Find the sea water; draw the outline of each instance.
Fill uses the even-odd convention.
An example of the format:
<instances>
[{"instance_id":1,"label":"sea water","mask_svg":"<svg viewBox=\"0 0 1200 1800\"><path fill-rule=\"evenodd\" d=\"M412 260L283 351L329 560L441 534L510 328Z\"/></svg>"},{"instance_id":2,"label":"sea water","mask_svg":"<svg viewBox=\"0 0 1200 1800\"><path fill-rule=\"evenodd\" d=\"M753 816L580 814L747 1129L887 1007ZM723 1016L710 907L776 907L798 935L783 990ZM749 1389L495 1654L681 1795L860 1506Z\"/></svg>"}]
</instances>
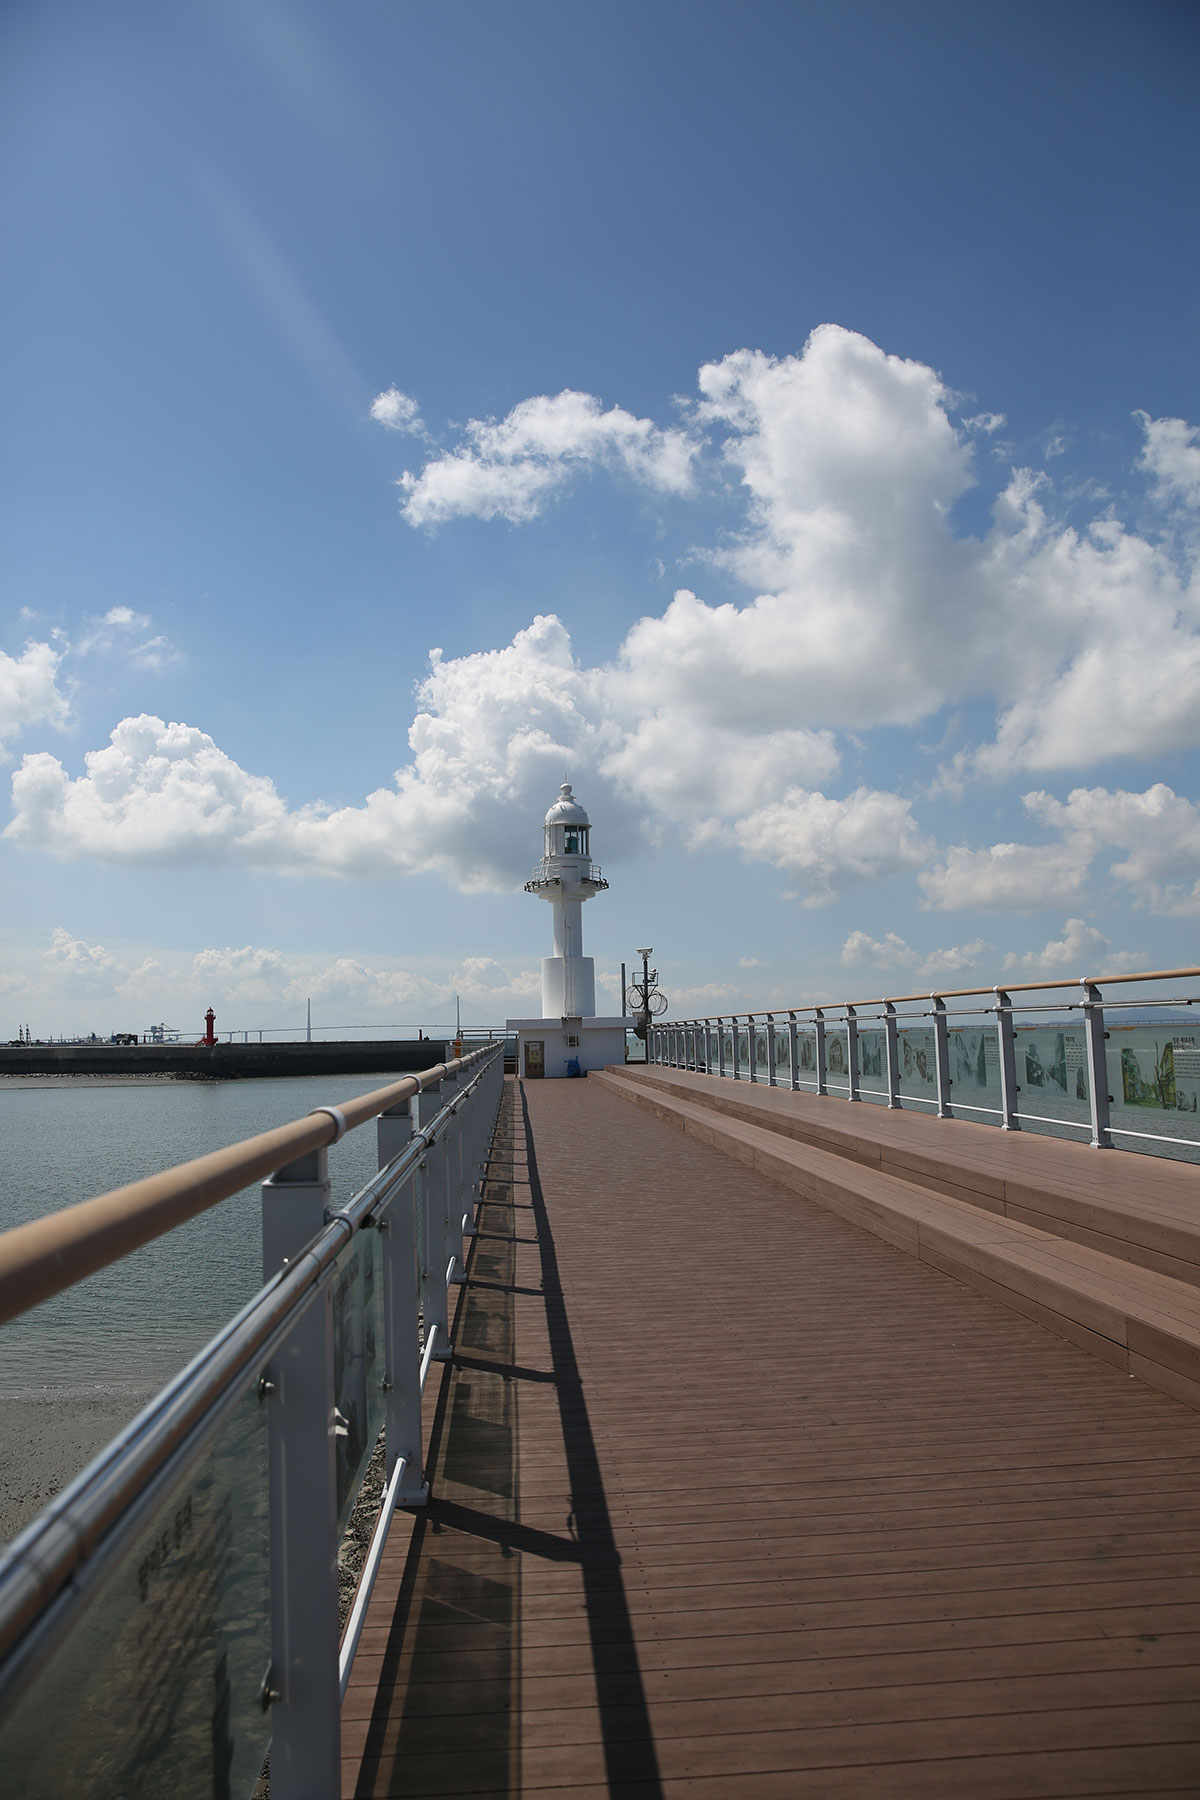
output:
<instances>
[{"instance_id":1,"label":"sea water","mask_svg":"<svg viewBox=\"0 0 1200 1800\"><path fill-rule=\"evenodd\" d=\"M399 1075L190 1082L156 1078L46 1077L0 1079L0 1231L293 1120L314 1108L382 1087ZM0 1328L0 1398L11 1399L108 1387L155 1389L171 1378L262 1285L259 1187L245 1190ZM370 1123L351 1133L328 1153L334 1205L340 1205L370 1179L376 1168L376 1132Z\"/></svg>"}]
</instances>

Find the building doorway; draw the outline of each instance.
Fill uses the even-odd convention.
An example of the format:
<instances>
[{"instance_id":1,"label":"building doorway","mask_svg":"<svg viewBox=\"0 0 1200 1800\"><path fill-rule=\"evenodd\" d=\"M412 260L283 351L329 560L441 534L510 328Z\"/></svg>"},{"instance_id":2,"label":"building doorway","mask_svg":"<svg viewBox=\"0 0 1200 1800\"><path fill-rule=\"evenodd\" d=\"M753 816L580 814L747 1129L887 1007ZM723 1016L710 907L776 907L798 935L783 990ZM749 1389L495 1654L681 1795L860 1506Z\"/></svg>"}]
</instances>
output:
<instances>
[{"instance_id":1,"label":"building doorway","mask_svg":"<svg viewBox=\"0 0 1200 1800\"><path fill-rule=\"evenodd\" d=\"M544 1040L527 1040L525 1044L525 1063L524 1074L527 1079L543 1078L544 1074Z\"/></svg>"}]
</instances>

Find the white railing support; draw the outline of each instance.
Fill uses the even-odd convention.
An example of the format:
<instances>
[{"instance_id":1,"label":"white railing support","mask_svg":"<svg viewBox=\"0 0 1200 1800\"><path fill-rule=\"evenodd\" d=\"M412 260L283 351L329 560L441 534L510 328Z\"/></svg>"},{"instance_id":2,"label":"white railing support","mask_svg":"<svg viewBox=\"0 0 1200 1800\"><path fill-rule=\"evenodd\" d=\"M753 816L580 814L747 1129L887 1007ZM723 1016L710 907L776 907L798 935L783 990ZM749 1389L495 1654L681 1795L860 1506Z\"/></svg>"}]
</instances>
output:
<instances>
[{"instance_id":1,"label":"white railing support","mask_svg":"<svg viewBox=\"0 0 1200 1800\"><path fill-rule=\"evenodd\" d=\"M1113 1097L1108 1092L1108 1075L1105 1045L1107 1038L1100 987L1085 980L1082 984L1084 992L1082 1008L1085 1027L1087 1066L1093 1148L1112 1148L1109 1108Z\"/></svg>"},{"instance_id":2,"label":"white railing support","mask_svg":"<svg viewBox=\"0 0 1200 1800\"><path fill-rule=\"evenodd\" d=\"M860 1100L858 1022L856 1006L847 1003L846 1009L848 1099L854 1103Z\"/></svg>"},{"instance_id":3,"label":"white railing support","mask_svg":"<svg viewBox=\"0 0 1200 1800\"><path fill-rule=\"evenodd\" d=\"M794 1010L789 1015L788 1030L790 1087L792 1091L799 1091L798 1050L797 1023Z\"/></svg>"},{"instance_id":4,"label":"white railing support","mask_svg":"<svg viewBox=\"0 0 1200 1800\"><path fill-rule=\"evenodd\" d=\"M823 1008L817 1006L814 1010L814 1027L816 1075L816 1092L819 1098L827 1096L826 1066L826 1022Z\"/></svg>"},{"instance_id":5,"label":"white railing support","mask_svg":"<svg viewBox=\"0 0 1200 1800\"><path fill-rule=\"evenodd\" d=\"M1008 992L997 988L995 992L1001 1092L1001 1128L1005 1130L1020 1130L1018 1088L1016 1077L1016 1053L1012 1003Z\"/></svg>"},{"instance_id":6,"label":"white railing support","mask_svg":"<svg viewBox=\"0 0 1200 1800\"><path fill-rule=\"evenodd\" d=\"M945 1001L936 995L931 995L933 1010L937 1099L936 1116L940 1118L952 1118L951 1101L951 1079L949 1065L949 1028Z\"/></svg>"},{"instance_id":7,"label":"white railing support","mask_svg":"<svg viewBox=\"0 0 1200 1800\"><path fill-rule=\"evenodd\" d=\"M898 1026L895 1005L890 1001L886 1001L884 1018L887 1091L887 1104L890 1109L897 1109L901 1107Z\"/></svg>"},{"instance_id":8,"label":"white railing support","mask_svg":"<svg viewBox=\"0 0 1200 1800\"><path fill-rule=\"evenodd\" d=\"M427 1146L418 1170L418 1204L421 1210L422 1267L420 1271L425 1335L427 1342L435 1326L438 1333L434 1356L439 1361L449 1360L453 1353L449 1332L447 1267L448 1215L447 1173L444 1139ZM418 1099L418 1131L432 1121L441 1107L440 1083L436 1082L423 1089Z\"/></svg>"}]
</instances>

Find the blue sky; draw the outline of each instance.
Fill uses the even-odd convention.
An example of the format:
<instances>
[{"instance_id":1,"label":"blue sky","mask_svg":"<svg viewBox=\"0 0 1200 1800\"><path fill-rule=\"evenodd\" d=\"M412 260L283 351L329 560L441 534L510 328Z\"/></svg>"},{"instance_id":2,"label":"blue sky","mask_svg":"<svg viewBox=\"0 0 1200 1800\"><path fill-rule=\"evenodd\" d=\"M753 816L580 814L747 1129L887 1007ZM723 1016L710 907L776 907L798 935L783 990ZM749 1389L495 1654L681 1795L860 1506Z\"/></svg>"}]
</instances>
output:
<instances>
[{"instance_id":1,"label":"blue sky","mask_svg":"<svg viewBox=\"0 0 1200 1800\"><path fill-rule=\"evenodd\" d=\"M255 1028L315 1017L334 1023L437 1022L455 991L480 1023L528 1010L550 919L520 886L539 851L539 818L565 774L588 806L610 889L585 915L601 982L648 940L677 1012L1193 960L1200 898L1200 637L1195 94L1200 18L1191 4L549 4L40 4L11 0L0 20L0 203L6 247L0 728L12 789L1 839L0 1032L131 1029L161 1018Z\"/></svg>"}]
</instances>

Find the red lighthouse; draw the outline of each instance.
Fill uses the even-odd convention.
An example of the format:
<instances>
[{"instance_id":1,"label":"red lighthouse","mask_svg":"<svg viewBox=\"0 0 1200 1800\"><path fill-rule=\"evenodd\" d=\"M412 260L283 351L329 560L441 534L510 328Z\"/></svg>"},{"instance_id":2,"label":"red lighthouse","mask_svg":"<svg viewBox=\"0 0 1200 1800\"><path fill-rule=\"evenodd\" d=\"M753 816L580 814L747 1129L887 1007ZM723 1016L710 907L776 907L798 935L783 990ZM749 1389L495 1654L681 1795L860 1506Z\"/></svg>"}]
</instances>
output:
<instances>
[{"instance_id":1,"label":"red lighthouse","mask_svg":"<svg viewBox=\"0 0 1200 1800\"><path fill-rule=\"evenodd\" d=\"M215 1014L210 1005L205 1014L206 1026L206 1033L200 1042L204 1045L210 1047L214 1046L216 1042L214 1028Z\"/></svg>"}]
</instances>

